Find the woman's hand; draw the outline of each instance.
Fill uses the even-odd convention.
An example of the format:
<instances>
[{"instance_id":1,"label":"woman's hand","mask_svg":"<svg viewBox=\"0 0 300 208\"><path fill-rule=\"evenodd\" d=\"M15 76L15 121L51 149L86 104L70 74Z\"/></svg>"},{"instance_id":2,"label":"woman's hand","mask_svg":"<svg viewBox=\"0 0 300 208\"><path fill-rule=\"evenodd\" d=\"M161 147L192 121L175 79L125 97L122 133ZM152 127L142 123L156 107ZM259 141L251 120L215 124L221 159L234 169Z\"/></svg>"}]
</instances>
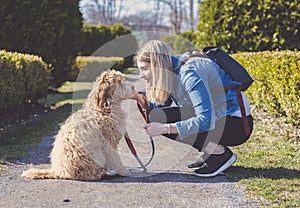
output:
<instances>
[{"instance_id":1,"label":"woman's hand","mask_svg":"<svg viewBox=\"0 0 300 208\"><path fill-rule=\"evenodd\" d=\"M154 122L150 123L146 123L143 127L144 128L146 133L150 136L158 136L162 134L165 134L166 133L166 129L165 124Z\"/></svg>"}]
</instances>

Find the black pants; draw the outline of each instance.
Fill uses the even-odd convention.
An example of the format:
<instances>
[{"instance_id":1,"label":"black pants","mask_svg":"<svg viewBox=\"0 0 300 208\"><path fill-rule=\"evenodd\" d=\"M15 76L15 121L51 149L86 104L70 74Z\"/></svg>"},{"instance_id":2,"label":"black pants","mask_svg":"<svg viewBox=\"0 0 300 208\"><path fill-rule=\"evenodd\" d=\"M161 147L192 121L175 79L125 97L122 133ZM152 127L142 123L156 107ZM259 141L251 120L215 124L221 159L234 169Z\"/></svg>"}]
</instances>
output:
<instances>
[{"instance_id":1,"label":"black pants","mask_svg":"<svg viewBox=\"0 0 300 208\"><path fill-rule=\"evenodd\" d=\"M163 135L169 138L192 146L200 151L206 146L209 141L211 141L224 146L236 146L241 144L245 142L249 139L249 136L246 136L245 133L242 118L236 117L227 116L220 119L216 122L215 128L211 131L207 132L203 132L193 135L191 135L184 139L180 139L177 134ZM150 122L172 123L190 118L195 116L194 111L192 107L167 107L163 108L156 108L151 111L149 116ZM247 116L251 134L253 129L253 119L251 115Z\"/></svg>"}]
</instances>

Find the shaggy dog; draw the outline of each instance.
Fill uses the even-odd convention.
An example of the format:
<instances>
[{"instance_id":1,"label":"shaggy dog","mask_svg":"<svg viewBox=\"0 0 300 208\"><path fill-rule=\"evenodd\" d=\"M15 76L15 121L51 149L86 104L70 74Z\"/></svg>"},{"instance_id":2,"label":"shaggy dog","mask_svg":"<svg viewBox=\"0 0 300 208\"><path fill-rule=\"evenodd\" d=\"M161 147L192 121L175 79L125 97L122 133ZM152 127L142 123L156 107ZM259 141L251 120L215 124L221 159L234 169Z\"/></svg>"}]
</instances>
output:
<instances>
[{"instance_id":1,"label":"shaggy dog","mask_svg":"<svg viewBox=\"0 0 300 208\"><path fill-rule=\"evenodd\" d=\"M133 85L128 82L124 81L124 77L121 73L114 70L109 70L104 72L97 78L91 91L81 109L74 113L62 124L54 142L52 151L50 156L51 160L51 168L43 170L31 169L23 172L21 176L33 179L65 179L88 180L97 180L106 175L112 175L117 174L123 176L127 176L131 173L123 166L117 151L117 146L125 131L125 119L126 113L122 111L121 104L123 100L132 98L136 92Z\"/></svg>"}]
</instances>

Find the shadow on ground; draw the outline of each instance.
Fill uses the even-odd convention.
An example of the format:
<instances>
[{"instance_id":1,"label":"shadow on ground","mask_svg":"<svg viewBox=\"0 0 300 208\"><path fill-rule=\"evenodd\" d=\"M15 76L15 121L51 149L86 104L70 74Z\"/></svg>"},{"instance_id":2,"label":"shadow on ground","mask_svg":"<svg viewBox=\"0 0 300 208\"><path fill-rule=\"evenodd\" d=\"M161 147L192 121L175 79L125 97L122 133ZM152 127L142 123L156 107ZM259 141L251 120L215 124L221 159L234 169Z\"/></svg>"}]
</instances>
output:
<instances>
[{"instance_id":1,"label":"shadow on ground","mask_svg":"<svg viewBox=\"0 0 300 208\"><path fill-rule=\"evenodd\" d=\"M243 179L253 178L257 177L258 178L267 178L275 180L278 179L291 179L300 178L300 172L299 170L283 168L283 167L260 168L249 168L238 166L234 166L229 169L225 172L230 176L228 178L233 181L239 181Z\"/></svg>"}]
</instances>

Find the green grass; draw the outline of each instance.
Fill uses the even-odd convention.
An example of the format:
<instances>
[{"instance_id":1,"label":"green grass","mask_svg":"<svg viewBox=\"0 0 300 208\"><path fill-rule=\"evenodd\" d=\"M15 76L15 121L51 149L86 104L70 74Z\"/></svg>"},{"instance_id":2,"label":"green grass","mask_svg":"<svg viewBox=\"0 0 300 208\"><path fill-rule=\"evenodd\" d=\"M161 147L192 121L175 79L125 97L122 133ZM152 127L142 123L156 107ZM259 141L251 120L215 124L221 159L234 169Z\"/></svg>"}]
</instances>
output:
<instances>
[{"instance_id":1,"label":"green grass","mask_svg":"<svg viewBox=\"0 0 300 208\"><path fill-rule=\"evenodd\" d=\"M250 139L244 144L231 149L238 155L238 159L234 166L228 170L228 178L233 181L237 181L246 188L246 193L251 197L261 197L265 200L260 201L264 207L300 207L300 144L269 133L269 131L262 128L259 123L256 123L255 129Z\"/></svg>"},{"instance_id":2,"label":"green grass","mask_svg":"<svg viewBox=\"0 0 300 208\"><path fill-rule=\"evenodd\" d=\"M46 105L55 104L53 111L50 111L40 114L29 123L23 125L16 128L6 130L6 131L1 133L0 146L0 170L3 169L3 164L6 164L8 162L14 162L21 159L26 155L27 151L40 141L44 136L52 134L58 127L59 129L59 124L66 120L67 117L71 114L74 109L80 108L93 84L91 83L85 83L66 82L62 87L58 89L58 93L52 93L48 95L46 99L39 101ZM73 99L75 92L82 92L75 97L78 99Z\"/></svg>"}]
</instances>

